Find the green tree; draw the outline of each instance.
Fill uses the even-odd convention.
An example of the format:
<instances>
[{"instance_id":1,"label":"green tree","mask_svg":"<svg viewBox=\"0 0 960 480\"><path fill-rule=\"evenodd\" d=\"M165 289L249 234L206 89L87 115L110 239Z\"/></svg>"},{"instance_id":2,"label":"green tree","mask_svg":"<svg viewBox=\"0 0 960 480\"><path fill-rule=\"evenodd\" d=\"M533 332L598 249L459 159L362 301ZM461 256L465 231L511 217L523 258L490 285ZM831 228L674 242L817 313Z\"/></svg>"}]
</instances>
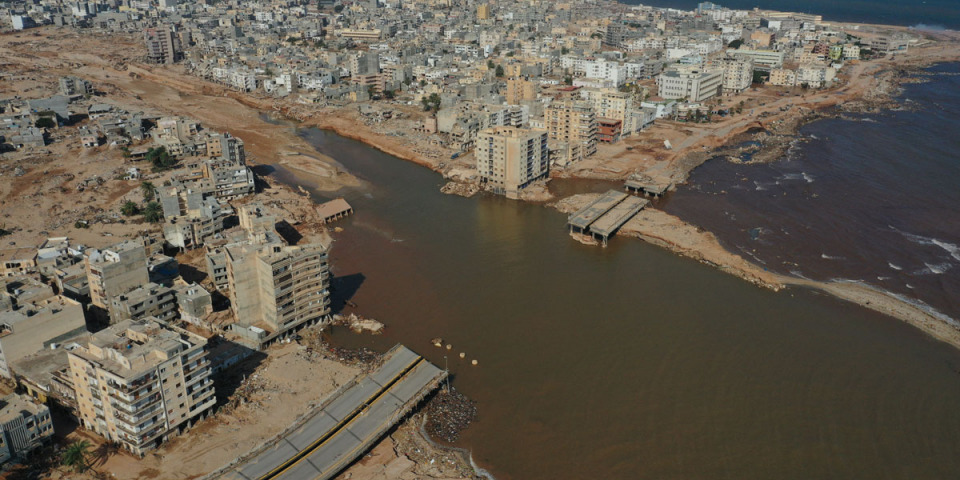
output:
<instances>
[{"instance_id":1,"label":"green tree","mask_svg":"<svg viewBox=\"0 0 960 480\"><path fill-rule=\"evenodd\" d=\"M334 12L339 13L344 9L344 6L341 4L339 4L334 7Z\"/></svg>"},{"instance_id":2,"label":"green tree","mask_svg":"<svg viewBox=\"0 0 960 480\"><path fill-rule=\"evenodd\" d=\"M562 55L566 55L569 53L569 49L566 47L562 47L561 49L561 53Z\"/></svg>"},{"instance_id":3,"label":"green tree","mask_svg":"<svg viewBox=\"0 0 960 480\"><path fill-rule=\"evenodd\" d=\"M497 65L496 68L495 73L496 77L503 77L504 75L504 70L502 66L503 65Z\"/></svg>"},{"instance_id":4,"label":"green tree","mask_svg":"<svg viewBox=\"0 0 960 480\"><path fill-rule=\"evenodd\" d=\"M62 458L63 465L70 467L76 472L79 473L84 471L90 466L88 465L90 444L88 441L82 440L70 444L65 451Z\"/></svg>"},{"instance_id":5,"label":"green tree","mask_svg":"<svg viewBox=\"0 0 960 480\"><path fill-rule=\"evenodd\" d=\"M568 85L572 85L573 81L573 80L572 76L567 75L569 76L564 77L564 84Z\"/></svg>"},{"instance_id":6,"label":"green tree","mask_svg":"<svg viewBox=\"0 0 960 480\"><path fill-rule=\"evenodd\" d=\"M442 99L439 94L435 93L431 93L428 97L423 97L420 102L424 105L424 109L427 111L433 110L434 111L438 111L442 102Z\"/></svg>"},{"instance_id":7,"label":"green tree","mask_svg":"<svg viewBox=\"0 0 960 480\"><path fill-rule=\"evenodd\" d=\"M130 216L137 215L140 211L139 206L135 202L131 201L126 201L121 207L121 213L125 216Z\"/></svg>"},{"instance_id":8,"label":"green tree","mask_svg":"<svg viewBox=\"0 0 960 480\"><path fill-rule=\"evenodd\" d=\"M164 146L149 149L146 155L146 160L150 162L153 166L153 170L156 172L167 170L174 167L177 163L176 159L169 154Z\"/></svg>"},{"instance_id":9,"label":"green tree","mask_svg":"<svg viewBox=\"0 0 960 480\"><path fill-rule=\"evenodd\" d=\"M735 39L728 44L728 48L732 49L736 49L740 47L743 43L744 42L740 39Z\"/></svg>"},{"instance_id":10,"label":"green tree","mask_svg":"<svg viewBox=\"0 0 960 480\"><path fill-rule=\"evenodd\" d=\"M765 79L769 78L769 73L764 72L759 70L754 70L753 75L753 84L759 84L764 83Z\"/></svg>"},{"instance_id":11,"label":"green tree","mask_svg":"<svg viewBox=\"0 0 960 480\"><path fill-rule=\"evenodd\" d=\"M56 127L56 122L52 118L48 117L39 117L35 123L35 127L40 128L52 128Z\"/></svg>"},{"instance_id":12,"label":"green tree","mask_svg":"<svg viewBox=\"0 0 960 480\"><path fill-rule=\"evenodd\" d=\"M495 69L495 65L493 61L492 60L488 60L487 65L488 69Z\"/></svg>"},{"instance_id":13,"label":"green tree","mask_svg":"<svg viewBox=\"0 0 960 480\"><path fill-rule=\"evenodd\" d=\"M163 214L161 205L157 201L152 201L147 203L143 210L144 220L150 223L160 223L163 219Z\"/></svg>"},{"instance_id":14,"label":"green tree","mask_svg":"<svg viewBox=\"0 0 960 480\"><path fill-rule=\"evenodd\" d=\"M155 192L156 188L150 181L145 181L141 183L140 187L144 200L149 202L149 201L153 200L155 196Z\"/></svg>"}]
</instances>

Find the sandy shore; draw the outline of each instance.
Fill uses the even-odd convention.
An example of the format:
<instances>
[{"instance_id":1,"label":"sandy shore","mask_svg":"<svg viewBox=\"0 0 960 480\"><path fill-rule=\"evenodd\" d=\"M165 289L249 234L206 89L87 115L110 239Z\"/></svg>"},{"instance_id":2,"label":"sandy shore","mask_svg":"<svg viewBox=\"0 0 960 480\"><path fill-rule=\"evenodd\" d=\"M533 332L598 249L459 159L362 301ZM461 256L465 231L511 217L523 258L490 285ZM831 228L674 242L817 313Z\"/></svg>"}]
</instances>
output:
<instances>
[{"instance_id":1,"label":"sandy shore","mask_svg":"<svg viewBox=\"0 0 960 480\"><path fill-rule=\"evenodd\" d=\"M821 282L773 273L725 249L713 234L683 221L677 217L653 208L646 208L620 228L619 234L635 237L712 266L759 286L777 291L791 287L804 287L818 289L840 298L909 323L940 340L960 349L960 326L954 321L926 310L909 302L862 284L850 282ZM549 205L564 213L571 213L595 200L601 194L579 194Z\"/></svg>"}]
</instances>

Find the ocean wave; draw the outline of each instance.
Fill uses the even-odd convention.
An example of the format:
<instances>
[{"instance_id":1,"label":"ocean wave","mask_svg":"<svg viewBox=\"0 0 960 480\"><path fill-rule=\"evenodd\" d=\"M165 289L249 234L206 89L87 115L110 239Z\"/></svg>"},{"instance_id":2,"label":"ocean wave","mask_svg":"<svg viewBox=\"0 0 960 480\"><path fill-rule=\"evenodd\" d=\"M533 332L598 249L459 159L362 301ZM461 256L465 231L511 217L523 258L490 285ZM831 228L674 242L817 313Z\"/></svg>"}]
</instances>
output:
<instances>
[{"instance_id":1,"label":"ocean wave","mask_svg":"<svg viewBox=\"0 0 960 480\"><path fill-rule=\"evenodd\" d=\"M807 183L813 183L814 181L814 177L810 175L805 172L802 172L801 174L804 180L806 180Z\"/></svg>"},{"instance_id":2,"label":"ocean wave","mask_svg":"<svg viewBox=\"0 0 960 480\"><path fill-rule=\"evenodd\" d=\"M952 264L946 263L936 264L932 265L926 262L922 262L927 268L920 272L926 272L935 275L939 275L944 273L954 267Z\"/></svg>"},{"instance_id":3,"label":"ocean wave","mask_svg":"<svg viewBox=\"0 0 960 480\"><path fill-rule=\"evenodd\" d=\"M846 257L836 256L831 256L824 253L821 253L821 257L822 259L833 260L844 260L845 258Z\"/></svg>"},{"instance_id":4,"label":"ocean wave","mask_svg":"<svg viewBox=\"0 0 960 480\"><path fill-rule=\"evenodd\" d=\"M960 246L936 238L913 234L902 231L894 227L890 226L891 228L899 233L909 240L920 245L936 246L947 252L955 261L960 261Z\"/></svg>"},{"instance_id":5,"label":"ocean wave","mask_svg":"<svg viewBox=\"0 0 960 480\"><path fill-rule=\"evenodd\" d=\"M888 262L889 268L899 271L903 270L901 269L903 268L890 262Z\"/></svg>"}]
</instances>

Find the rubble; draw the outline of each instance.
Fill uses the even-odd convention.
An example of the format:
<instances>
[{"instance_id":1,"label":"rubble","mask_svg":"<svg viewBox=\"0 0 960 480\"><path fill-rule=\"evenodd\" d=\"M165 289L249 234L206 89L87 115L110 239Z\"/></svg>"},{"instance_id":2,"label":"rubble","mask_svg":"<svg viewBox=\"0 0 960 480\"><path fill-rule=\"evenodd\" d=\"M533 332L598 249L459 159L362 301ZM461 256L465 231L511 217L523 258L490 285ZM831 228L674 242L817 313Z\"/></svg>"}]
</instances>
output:
<instances>
[{"instance_id":1,"label":"rubble","mask_svg":"<svg viewBox=\"0 0 960 480\"><path fill-rule=\"evenodd\" d=\"M480 191L480 187L475 184L469 184L450 181L440 189L441 192L447 194L453 194L468 198L473 196Z\"/></svg>"},{"instance_id":2,"label":"rubble","mask_svg":"<svg viewBox=\"0 0 960 480\"><path fill-rule=\"evenodd\" d=\"M441 389L427 404L424 410L428 416L425 426L426 431L432 438L436 438L449 443L455 442L459 437L461 432L469 426L475 419L477 415L476 403L452 387L448 389Z\"/></svg>"},{"instance_id":3,"label":"rubble","mask_svg":"<svg viewBox=\"0 0 960 480\"><path fill-rule=\"evenodd\" d=\"M382 334L384 327L382 323L372 319L365 318L356 314L352 313L348 315L342 315L338 314L333 316L332 325L346 326L356 333L360 333L367 331L375 335Z\"/></svg>"}]
</instances>

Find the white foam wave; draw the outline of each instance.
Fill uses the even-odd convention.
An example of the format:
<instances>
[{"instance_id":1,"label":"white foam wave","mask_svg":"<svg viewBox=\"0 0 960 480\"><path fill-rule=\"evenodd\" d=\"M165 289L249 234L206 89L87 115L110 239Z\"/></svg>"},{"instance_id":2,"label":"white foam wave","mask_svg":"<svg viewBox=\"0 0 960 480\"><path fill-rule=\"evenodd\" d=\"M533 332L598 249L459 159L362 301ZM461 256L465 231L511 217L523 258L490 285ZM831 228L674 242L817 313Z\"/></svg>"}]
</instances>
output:
<instances>
[{"instance_id":1,"label":"white foam wave","mask_svg":"<svg viewBox=\"0 0 960 480\"><path fill-rule=\"evenodd\" d=\"M960 246L946 242L936 239L932 239L932 243L943 249L949 253L956 260L960 261Z\"/></svg>"},{"instance_id":2,"label":"white foam wave","mask_svg":"<svg viewBox=\"0 0 960 480\"><path fill-rule=\"evenodd\" d=\"M902 267L901 267L890 262L888 262L888 264L890 268L898 271L902 270Z\"/></svg>"},{"instance_id":3,"label":"white foam wave","mask_svg":"<svg viewBox=\"0 0 960 480\"><path fill-rule=\"evenodd\" d=\"M936 274L942 274L951 269L953 265L949 263L936 264L932 264L924 262L926 268L918 271L914 273L915 275Z\"/></svg>"},{"instance_id":4,"label":"white foam wave","mask_svg":"<svg viewBox=\"0 0 960 480\"><path fill-rule=\"evenodd\" d=\"M947 252L955 261L960 261L960 246L939 239L908 233L891 226L891 228L899 233L909 240L917 244L922 245L936 246Z\"/></svg>"},{"instance_id":5,"label":"white foam wave","mask_svg":"<svg viewBox=\"0 0 960 480\"><path fill-rule=\"evenodd\" d=\"M829 260L843 260L844 258L845 257L835 256L831 256L824 253L821 253L821 258Z\"/></svg>"},{"instance_id":6,"label":"white foam wave","mask_svg":"<svg viewBox=\"0 0 960 480\"><path fill-rule=\"evenodd\" d=\"M813 183L814 179L813 177L805 172L802 172L801 174L804 180L806 180L807 183Z\"/></svg>"}]
</instances>

